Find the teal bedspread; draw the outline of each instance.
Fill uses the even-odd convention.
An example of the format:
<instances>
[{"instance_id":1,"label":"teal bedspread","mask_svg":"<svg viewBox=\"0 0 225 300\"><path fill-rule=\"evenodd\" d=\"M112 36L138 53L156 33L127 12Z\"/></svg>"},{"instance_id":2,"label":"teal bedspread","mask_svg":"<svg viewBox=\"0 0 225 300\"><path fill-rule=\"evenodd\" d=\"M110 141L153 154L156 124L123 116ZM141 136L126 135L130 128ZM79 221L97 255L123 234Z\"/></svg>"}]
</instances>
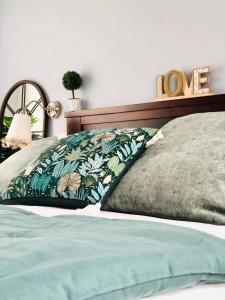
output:
<instances>
[{"instance_id":1,"label":"teal bedspread","mask_svg":"<svg viewBox=\"0 0 225 300\"><path fill-rule=\"evenodd\" d=\"M52 218L43 217L17 209L6 206L0 206L0 300L100 300L135 299L161 292L193 286L199 283L218 282L225 282L225 241L216 237L192 230L174 226L152 222L117 220L112 220L80 216L59 216Z\"/></svg>"}]
</instances>

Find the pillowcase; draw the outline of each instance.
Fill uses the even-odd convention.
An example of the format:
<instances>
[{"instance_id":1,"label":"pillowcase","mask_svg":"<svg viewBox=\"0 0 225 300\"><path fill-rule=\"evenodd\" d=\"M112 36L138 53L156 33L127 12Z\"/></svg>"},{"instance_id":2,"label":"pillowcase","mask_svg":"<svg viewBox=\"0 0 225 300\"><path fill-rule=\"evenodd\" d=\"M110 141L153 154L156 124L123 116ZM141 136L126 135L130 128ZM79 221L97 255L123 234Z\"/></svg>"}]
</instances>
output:
<instances>
[{"instance_id":1,"label":"pillowcase","mask_svg":"<svg viewBox=\"0 0 225 300\"><path fill-rule=\"evenodd\" d=\"M1 196L0 203L5 204L45 205L72 208L82 208L90 204L94 204L106 198L129 167L140 155L145 150L145 145L156 133L158 129L146 128L141 129L105 129L83 132L69 136L59 141L44 152L34 161L27 166L22 173L11 181L6 192Z\"/></svg>"},{"instance_id":2,"label":"pillowcase","mask_svg":"<svg viewBox=\"0 0 225 300\"><path fill-rule=\"evenodd\" d=\"M172 219L194 221L208 223L221 224L225 225L225 112L213 112L211 113L195 114L175 119L165 125L161 128L164 138L148 148L142 156L132 167L123 178L117 188L112 194L107 201L102 203L101 210L115 211L125 213L139 214Z\"/></svg>"},{"instance_id":3,"label":"pillowcase","mask_svg":"<svg viewBox=\"0 0 225 300\"><path fill-rule=\"evenodd\" d=\"M8 158L3 162L0 165L0 195L2 194L3 190L7 188L8 185L12 179L20 174L30 161L34 160L36 158L40 155L40 153L44 151L57 141L57 137L47 137L49 138L45 138L34 141L29 145L25 147Z\"/></svg>"}]
</instances>

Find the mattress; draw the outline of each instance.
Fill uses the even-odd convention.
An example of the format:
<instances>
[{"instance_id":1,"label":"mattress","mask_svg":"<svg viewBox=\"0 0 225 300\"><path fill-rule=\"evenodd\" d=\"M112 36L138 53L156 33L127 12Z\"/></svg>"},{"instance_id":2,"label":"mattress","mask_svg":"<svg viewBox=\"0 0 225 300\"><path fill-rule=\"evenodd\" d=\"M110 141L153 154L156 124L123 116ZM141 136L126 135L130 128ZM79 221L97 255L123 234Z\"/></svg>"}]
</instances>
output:
<instances>
[{"instance_id":1,"label":"mattress","mask_svg":"<svg viewBox=\"0 0 225 300\"><path fill-rule=\"evenodd\" d=\"M14 206L46 217L51 217L59 215L73 215L90 216L102 218L115 219L140 220L139 221L159 222L176 225L194 229L202 231L216 236L225 239L225 226L220 226L208 224L170 220L143 216L126 214L100 211L100 205L91 206L91 205L83 209L71 210L65 209L45 207L27 206ZM144 299L150 299L169 300L171 299L176 300L197 299L209 299L216 298L217 300L224 299L225 284L213 284L209 285L198 286L193 288L186 289L149 298Z\"/></svg>"}]
</instances>

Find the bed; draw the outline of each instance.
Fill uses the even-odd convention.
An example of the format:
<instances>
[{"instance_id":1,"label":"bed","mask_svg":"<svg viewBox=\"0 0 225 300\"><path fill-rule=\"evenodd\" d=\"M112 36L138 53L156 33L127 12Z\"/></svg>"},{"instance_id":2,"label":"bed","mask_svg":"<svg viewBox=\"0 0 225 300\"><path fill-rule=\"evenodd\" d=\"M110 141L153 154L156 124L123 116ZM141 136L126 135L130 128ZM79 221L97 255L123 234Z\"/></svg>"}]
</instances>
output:
<instances>
[{"instance_id":1,"label":"bed","mask_svg":"<svg viewBox=\"0 0 225 300\"><path fill-rule=\"evenodd\" d=\"M225 226L218 226L209 224L205 224L193 222L186 222L170 220L155 218L146 216L142 216L109 212L100 211L100 205L95 206L89 206L85 209L71 210L56 208L37 207L23 206L14 206L17 208L28 211L32 212L41 216L47 217L51 217L63 215L82 216L102 218L109 219L128 220L152 222L157 222L180 226L201 231L223 239L225 239ZM171 299L184 300L192 298L195 299L212 299L214 296L218 299L223 299L224 296L225 284L210 284L206 285L202 285L196 286L192 288L188 288L166 293L159 295L148 297L142 299L152 299L169 300Z\"/></svg>"},{"instance_id":2,"label":"bed","mask_svg":"<svg viewBox=\"0 0 225 300\"><path fill-rule=\"evenodd\" d=\"M101 211L99 205L90 205L83 209L74 210L36 206L16 205L12 208L7 205L3 215L7 216L17 224L18 220L23 223L27 213L27 218L30 218L32 225L37 232L36 224L40 224L40 229L46 222L46 227L50 228L60 220L66 215L67 222L71 222L73 216L78 216L77 222L84 222L84 217L94 219L86 219L92 221L95 227L98 222L107 227L107 220L112 221L116 220L127 227L131 226L140 226L140 230L144 231L147 224L151 224L154 233L154 225L159 224L163 226L167 224L179 226L180 230L185 232L185 228L196 229L199 235L196 244L196 250L203 251L202 256L205 256L205 260L213 251L213 241L218 247L218 256L212 258L211 264L216 260L218 272L212 280L210 285L200 285L191 289L184 289L174 292L165 289L168 293L147 298L148 291L146 291L145 299L188 299L192 298L205 299L215 297L218 299L223 299L225 284L212 284L224 280L223 270L224 270L222 253L225 248L225 227L221 226L194 222L177 221L173 220L130 214L126 214L115 212ZM152 127L160 128L171 120L179 117L195 113L225 111L225 95L216 95L213 96L182 100L157 102L87 110L64 113L67 120L67 134L77 133L84 130L92 130L98 128L113 128ZM83 296L79 299L134 299L127 291L127 294L114 294L109 297L105 294L96 296L96 298ZM34 231L26 232L25 228L22 224L20 229L12 229L12 236L17 237L22 237L26 239L31 235L36 233ZM58 295L62 295L58 299L74 299L67 286L61 286ZM208 245L209 249L200 249L199 241L205 241L207 246L207 238L211 239ZM45 299L57 299L53 296L45 295ZM44 297L41 295L35 295L37 300ZM139 299L140 291L136 290L137 299ZM22 295L18 294L16 299L23 299ZM181 241L181 246L185 248L185 241ZM14 300L3 296L3 300ZM200 278L199 283L204 283L204 279ZM201 233L206 233L211 235L201 236ZM32 278L27 287L32 284ZM5 283L10 286L10 280ZM37 215L43 216L39 220ZM132 222L143 221L140 223L132 223ZM190 283L185 287L191 287ZM170 237L175 238L176 234ZM83 240L78 235L78 239ZM127 243L132 242L127 239ZM67 251L62 246L63 251ZM6 233L8 238L9 232ZM138 257L134 257L134 261ZM197 284L193 282L193 286Z\"/></svg>"}]
</instances>

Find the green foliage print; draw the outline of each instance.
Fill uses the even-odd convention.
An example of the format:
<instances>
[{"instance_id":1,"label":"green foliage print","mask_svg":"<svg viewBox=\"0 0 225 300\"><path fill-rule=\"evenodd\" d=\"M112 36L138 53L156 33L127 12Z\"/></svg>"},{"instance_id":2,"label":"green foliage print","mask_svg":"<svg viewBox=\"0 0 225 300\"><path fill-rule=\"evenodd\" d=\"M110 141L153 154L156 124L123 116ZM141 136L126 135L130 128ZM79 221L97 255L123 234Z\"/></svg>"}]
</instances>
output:
<instances>
[{"instance_id":1,"label":"green foliage print","mask_svg":"<svg viewBox=\"0 0 225 300\"><path fill-rule=\"evenodd\" d=\"M0 199L5 200L14 199L18 197L27 197L31 198L40 197L48 197L62 199L74 199L94 204L105 199L115 185L127 169L140 155L144 151L146 143L156 134L157 129L151 128L136 128L130 129L106 129L94 130L71 135L58 141L39 156L37 160L31 162L18 177L14 178L9 185L7 190Z\"/></svg>"}]
</instances>

